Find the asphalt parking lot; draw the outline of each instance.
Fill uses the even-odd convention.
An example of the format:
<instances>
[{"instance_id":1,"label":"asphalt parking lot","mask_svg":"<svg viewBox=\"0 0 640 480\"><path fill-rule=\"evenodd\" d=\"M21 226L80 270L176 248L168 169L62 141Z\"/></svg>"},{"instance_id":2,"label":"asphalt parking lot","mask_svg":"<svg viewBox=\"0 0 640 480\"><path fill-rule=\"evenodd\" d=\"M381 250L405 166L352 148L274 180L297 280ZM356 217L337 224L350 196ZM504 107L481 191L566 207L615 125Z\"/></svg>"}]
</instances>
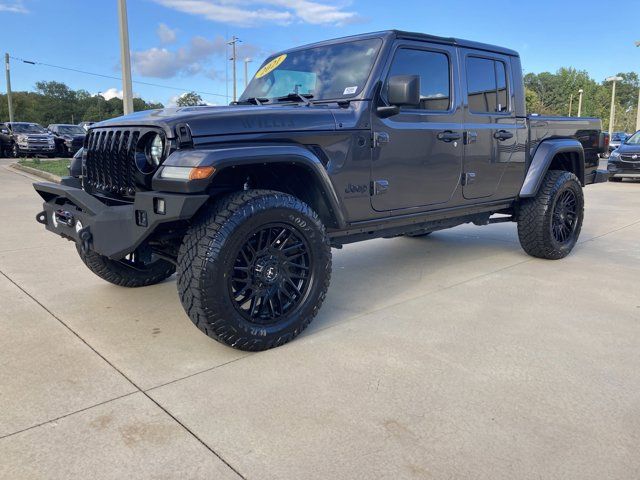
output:
<instances>
[{"instance_id":1,"label":"asphalt parking lot","mask_svg":"<svg viewBox=\"0 0 640 480\"><path fill-rule=\"evenodd\" d=\"M71 243L51 235L33 220L40 206L28 176L8 170L9 159L0 163L0 479L134 478L271 479L473 478L478 479L640 479L640 183L602 184L586 188L586 216L580 243L567 259L555 262L528 258L518 245L515 225L464 226L427 237L372 240L334 251L334 271L327 301L309 329L294 342L264 353L249 354L225 347L200 334L181 309L173 279L159 285L130 291L102 282L82 265Z\"/></svg>"}]
</instances>

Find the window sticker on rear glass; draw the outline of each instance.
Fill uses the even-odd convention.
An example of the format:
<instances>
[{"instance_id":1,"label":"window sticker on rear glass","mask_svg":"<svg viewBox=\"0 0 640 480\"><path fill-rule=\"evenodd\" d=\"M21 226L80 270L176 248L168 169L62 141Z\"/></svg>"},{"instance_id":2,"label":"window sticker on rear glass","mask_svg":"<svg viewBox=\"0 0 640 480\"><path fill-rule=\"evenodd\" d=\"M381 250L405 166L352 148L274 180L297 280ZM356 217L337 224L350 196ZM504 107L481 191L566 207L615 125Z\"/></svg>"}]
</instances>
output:
<instances>
[{"instance_id":1,"label":"window sticker on rear glass","mask_svg":"<svg viewBox=\"0 0 640 480\"><path fill-rule=\"evenodd\" d=\"M356 86L352 86L344 89L343 95L348 95L357 93L356 92L358 87Z\"/></svg>"},{"instance_id":2,"label":"window sticker on rear glass","mask_svg":"<svg viewBox=\"0 0 640 480\"><path fill-rule=\"evenodd\" d=\"M261 78L274 70L285 60L287 56L286 54L282 54L269 62L265 65L256 73L255 78Z\"/></svg>"}]
</instances>

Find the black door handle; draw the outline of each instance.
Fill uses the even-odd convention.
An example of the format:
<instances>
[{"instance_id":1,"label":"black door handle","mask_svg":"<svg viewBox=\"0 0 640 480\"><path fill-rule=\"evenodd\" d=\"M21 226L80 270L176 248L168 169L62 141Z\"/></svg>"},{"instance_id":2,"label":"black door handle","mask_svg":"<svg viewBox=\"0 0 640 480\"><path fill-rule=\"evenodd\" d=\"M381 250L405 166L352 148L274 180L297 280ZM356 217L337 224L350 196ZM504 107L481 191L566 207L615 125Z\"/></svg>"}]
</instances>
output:
<instances>
[{"instance_id":1,"label":"black door handle","mask_svg":"<svg viewBox=\"0 0 640 480\"><path fill-rule=\"evenodd\" d=\"M445 131L444 131L437 134L437 139L444 142L448 142L447 143L461 139L461 134L449 130Z\"/></svg>"},{"instance_id":2,"label":"black door handle","mask_svg":"<svg viewBox=\"0 0 640 480\"><path fill-rule=\"evenodd\" d=\"M494 138L495 138L501 141L504 140L509 139L513 137L513 133L509 132L505 130L501 130L494 133Z\"/></svg>"}]
</instances>

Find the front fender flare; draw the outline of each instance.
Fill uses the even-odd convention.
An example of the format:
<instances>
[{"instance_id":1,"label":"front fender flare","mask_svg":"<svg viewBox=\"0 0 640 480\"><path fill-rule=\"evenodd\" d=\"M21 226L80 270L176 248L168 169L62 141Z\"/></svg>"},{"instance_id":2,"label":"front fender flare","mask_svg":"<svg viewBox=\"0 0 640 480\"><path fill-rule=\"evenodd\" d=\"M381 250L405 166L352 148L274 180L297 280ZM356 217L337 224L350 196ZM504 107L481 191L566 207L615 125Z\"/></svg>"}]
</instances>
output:
<instances>
[{"instance_id":1,"label":"front fender flare","mask_svg":"<svg viewBox=\"0 0 640 480\"><path fill-rule=\"evenodd\" d=\"M534 154L519 194L520 198L528 198L536 195L554 157L560 153L576 153L578 156L578 162L576 176L584 186L584 150L581 143L575 139L549 139L541 142L538 146Z\"/></svg>"},{"instance_id":2,"label":"front fender flare","mask_svg":"<svg viewBox=\"0 0 640 480\"><path fill-rule=\"evenodd\" d=\"M166 159L162 166L178 166L183 167L212 166L219 172L228 167L260 164L279 163L290 163L304 166L313 174L321 187L324 196L339 228L344 228L346 224L344 214L340 206L339 198L332 183L325 167L318 157L309 150L300 145L262 145L258 146L244 146L207 149L193 149L177 150ZM161 167L153 177L153 189L160 191L175 191L180 185L175 181L168 181L160 178ZM179 182L191 192L204 191L216 175L205 181Z\"/></svg>"}]
</instances>

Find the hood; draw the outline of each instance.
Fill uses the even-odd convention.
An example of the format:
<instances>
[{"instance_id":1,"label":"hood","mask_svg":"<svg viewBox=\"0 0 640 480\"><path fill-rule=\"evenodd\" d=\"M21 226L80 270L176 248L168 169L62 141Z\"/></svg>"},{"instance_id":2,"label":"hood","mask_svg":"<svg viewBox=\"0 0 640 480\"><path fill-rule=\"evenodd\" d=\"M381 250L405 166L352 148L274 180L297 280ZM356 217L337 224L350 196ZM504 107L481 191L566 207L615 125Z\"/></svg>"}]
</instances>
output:
<instances>
[{"instance_id":1,"label":"hood","mask_svg":"<svg viewBox=\"0 0 640 480\"><path fill-rule=\"evenodd\" d=\"M78 134L63 134L58 136L66 140L72 140L70 141L79 140L84 140L85 136L86 135Z\"/></svg>"},{"instance_id":2,"label":"hood","mask_svg":"<svg viewBox=\"0 0 640 480\"><path fill-rule=\"evenodd\" d=\"M621 144L617 149L617 151L621 154L640 154L640 145Z\"/></svg>"},{"instance_id":3,"label":"hood","mask_svg":"<svg viewBox=\"0 0 640 480\"><path fill-rule=\"evenodd\" d=\"M185 123L189 125L193 137L235 134L320 130L336 130L336 122L329 106L325 105L306 106L305 105L277 105L250 106L186 107L143 111L94 124L91 128L126 126L155 126L163 128L169 137L174 137L175 125Z\"/></svg>"}]
</instances>

